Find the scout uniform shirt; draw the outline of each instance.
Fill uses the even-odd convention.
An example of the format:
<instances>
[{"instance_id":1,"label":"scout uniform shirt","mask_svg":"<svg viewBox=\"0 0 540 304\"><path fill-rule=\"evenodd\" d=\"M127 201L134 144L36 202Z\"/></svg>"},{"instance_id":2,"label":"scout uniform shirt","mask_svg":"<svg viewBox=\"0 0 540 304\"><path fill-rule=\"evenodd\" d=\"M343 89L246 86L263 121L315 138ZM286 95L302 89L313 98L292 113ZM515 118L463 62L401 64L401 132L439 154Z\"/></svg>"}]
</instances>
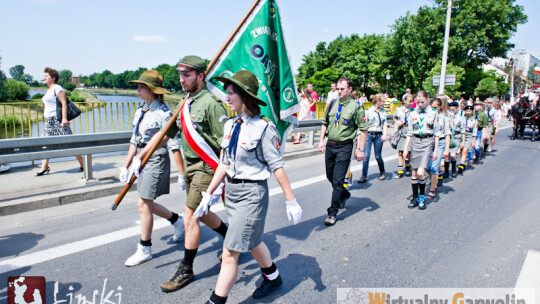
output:
<instances>
[{"instance_id":1,"label":"scout uniform shirt","mask_svg":"<svg viewBox=\"0 0 540 304\"><path fill-rule=\"evenodd\" d=\"M456 112L452 121L451 126L452 133L455 135L461 135L464 131L464 124L465 122L463 118L464 118L464 114L460 114ZM462 137L460 136L459 136L460 138Z\"/></svg>"},{"instance_id":2,"label":"scout uniform shirt","mask_svg":"<svg viewBox=\"0 0 540 304\"><path fill-rule=\"evenodd\" d=\"M488 117L488 122L490 126L493 126L495 121L497 121L497 110L493 107L489 107L491 108L487 108L485 112Z\"/></svg>"},{"instance_id":3,"label":"scout uniform shirt","mask_svg":"<svg viewBox=\"0 0 540 304\"><path fill-rule=\"evenodd\" d=\"M223 105L219 99L208 91L205 86L201 91L194 95L188 100L185 102L189 102L190 112L191 118L194 128L218 156L220 152L220 148L219 144L223 141L223 127L227 119L226 111ZM199 157L189 145L183 132L181 138L182 138L183 154L186 159L198 159ZM181 126L174 124L166 135L170 138L174 138L176 133L181 130Z\"/></svg>"},{"instance_id":4,"label":"scout uniform shirt","mask_svg":"<svg viewBox=\"0 0 540 304\"><path fill-rule=\"evenodd\" d=\"M173 114L169 111L168 107L156 99L149 105L146 103L136 111L133 122L133 132L130 143L140 148L144 147L157 132L168 123Z\"/></svg>"},{"instance_id":5,"label":"scout uniform shirt","mask_svg":"<svg viewBox=\"0 0 540 304\"><path fill-rule=\"evenodd\" d=\"M437 117L437 113L435 109L431 108L430 106L426 106L426 107L423 111L418 107L410 113L410 121L409 125L410 127L408 131L407 136L417 136L421 137L430 135L434 135L436 136L434 128L436 128Z\"/></svg>"},{"instance_id":6,"label":"scout uniform shirt","mask_svg":"<svg viewBox=\"0 0 540 304\"><path fill-rule=\"evenodd\" d=\"M453 121L453 114L452 117L450 113L446 114L445 114L441 111L440 113L437 113L435 131L434 135L442 139L443 139L447 136L452 134L451 127L450 129L451 121L452 119Z\"/></svg>"},{"instance_id":7,"label":"scout uniform shirt","mask_svg":"<svg viewBox=\"0 0 540 304\"><path fill-rule=\"evenodd\" d=\"M478 130L482 130L483 128L488 126L489 122L489 119L487 115L484 111L475 111L473 114L474 118L477 120L477 124Z\"/></svg>"},{"instance_id":8,"label":"scout uniform shirt","mask_svg":"<svg viewBox=\"0 0 540 304\"><path fill-rule=\"evenodd\" d=\"M470 117L466 117L465 114L462 118L463 129L465 133L466 139L473 138L471 137L476 137L477 133L477 119L472 114Z\"/></svg>"},{"instance_id":9,"label":"scout uniform shirt","mask_svg":"<svg viewBox=\"0 0 540 304\"><path fill-rule=\"evenodd\" d=\"M365 112L362 106L357 104L350 96L347 100L343 101L339 99L330 107L327 110L322 123L327 126L326 135L330 141L343 142L352 141L357 135L357 130L364 131L368 129L368 124L366 123Z\"/></svg>"},{"instance_id":10,"label":"scout uniform shirt","mask_svg":"<svg viewBox=\"0 0 540 304\"><path fill-rule=\"evenodd\" d=\"M404 123L404 124L401 128L401 134L405 136L407 135L409 127L409 121L410 113L415 109L410 107L408 109L404 106L398 106L396 110L394 117L396 119L399 121Z\"/></svg>"},{"instance_id":11,"label":"scout uniform shirt","mask_svg":"<svg viewBox=\"0 0 540 304\"><path fill-rule=\"evenodd\" d=\"M374 105L367 110L365 111L365 115L368 125L368 132L383 132L383 129L386 124L386 112L384 108L381 108L377 109Z\"/></svg>"},{"instance_id":12,"label":"scout uniform shirt","mask_svg":"<svg viewBox=\"0 0 540 304\"><path fill-rule=\"evenodd\" d=\"M225 123L224 130L224 138L221 144L222 152L222 157L221 162L226 165L229 165L226 170L228 176L237 179L243 179L257 181L267 180L271 175L273 171L283 167L284 163L281 150L281 139L275 126L271 121L260 116L251 117L244 113L241 118L240 131L238 138L235 155L229 151L229 144L235 127L238 122L239 115L234 116Z\"/></svg>"}]
</instances>

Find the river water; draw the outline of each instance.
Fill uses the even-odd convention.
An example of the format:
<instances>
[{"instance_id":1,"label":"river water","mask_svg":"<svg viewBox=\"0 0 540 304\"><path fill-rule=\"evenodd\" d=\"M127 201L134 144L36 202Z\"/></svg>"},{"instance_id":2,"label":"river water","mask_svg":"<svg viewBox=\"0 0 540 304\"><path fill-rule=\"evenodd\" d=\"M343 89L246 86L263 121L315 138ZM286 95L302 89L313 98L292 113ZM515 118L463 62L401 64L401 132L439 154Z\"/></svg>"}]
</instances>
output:
<instances>
[{"instance_id":1,"label":"river water","mask_svg":"<svg viewBox=\"0 0 540 304\"><path fill-rule=\"evenodd\" d=\"M137 97L127 95L113 94L93 93L99 100L105 102L105 106L95 108L86 112L83 111L81 115L71 122L71 128L74 134L98 133L105 132L125 131L130 130L134 113L136 109L142 105L144 101ZM0 127L0 139L8 138L33 137L41 136L43 132L43 120L37 123L32 123L30 132L27 123L24 127L18 126L13 131L13 128L8 128L6 138L6 130ZM47 90L29 90L29 95L32 96L38 93L45 94Z\"/></svg>"}]
</instances>

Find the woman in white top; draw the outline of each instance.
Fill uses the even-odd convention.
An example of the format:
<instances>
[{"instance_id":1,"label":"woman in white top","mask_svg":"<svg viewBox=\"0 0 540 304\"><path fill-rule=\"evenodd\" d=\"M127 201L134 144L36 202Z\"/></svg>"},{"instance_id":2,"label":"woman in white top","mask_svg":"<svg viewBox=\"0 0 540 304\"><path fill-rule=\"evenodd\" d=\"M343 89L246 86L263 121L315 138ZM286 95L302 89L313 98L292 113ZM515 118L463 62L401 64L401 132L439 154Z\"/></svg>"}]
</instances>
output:
<instances>
[{"instance_id":1,"label":"woman in white top","mask_svg":"<svg viewBox=\"0 0 540 304\"><path fill-rule=\"evenodd\" d=\"M48 88L46 93L42 98L44 105L44 115L45 121L44 125L43 136L69 135L73 134L67 119L67 102L64 90L57 82L59 78L59 73L54 69L47 67L44 71L44 78L43 82ZM49 163L49 159L43 159L40 171L35 174L37 176L42 176L50 171ZM60 122L57 117L57 106L56 97L58 97L62 104L62 119ZM83 170L83 162L82 157L79 155L76 157L80 164L79 172Z\"/></svg>"},{"instance_id":2,"label":"woman in white top","mask_svg":"<svg viewBox=\"0 0 540 304\"><path fill-rule=\"evenodd\" d=\"M310 108L313 104L314 102L307 88L304 88L301 93L300 98L300 102L301 108L298 114L298 120L304 120L309 119L310 112ZM301 138L302 132L300 132L296 133L297 137L297 141L294 141L294 135L292 135L291 142L293 142L293 144L299 144L301 140Z\"/></svg>"}]
</instances>

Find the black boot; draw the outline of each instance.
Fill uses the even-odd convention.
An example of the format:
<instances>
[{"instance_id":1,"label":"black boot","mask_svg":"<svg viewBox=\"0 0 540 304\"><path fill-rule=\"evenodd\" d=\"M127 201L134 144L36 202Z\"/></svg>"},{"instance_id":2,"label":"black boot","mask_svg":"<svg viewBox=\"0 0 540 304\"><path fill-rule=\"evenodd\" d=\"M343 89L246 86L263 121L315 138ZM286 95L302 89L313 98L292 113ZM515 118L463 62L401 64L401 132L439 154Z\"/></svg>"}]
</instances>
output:
<instances>
[{"instance_id":1,"label":"black boot","mask_svg":"<svg viewBox=\"0 0 540 304\"><path fill-rule=\"evenodd\" d=\"M445 160L444 165L444 169L443 178L448 178L449 176L449 170L450 162L446 162Z\"/></svg>"},{"instance_id":2,"label":"black boot","mask_svg":"<svg viewBox=\"0 0 540 304\"><path fill-rule=\"evenodd\" d=\"M453 178L457 177L457 173L456 168L457 163L456 160L452 160L451 162L452 168L452 175L451 173L452 178Z\"/></svg>"},{"instance_id":3,"label":"black boot","mask_svg":"<svg viewBox=\"0 0 540 304\"><path fill-rule=\"evenodd\" d=\"M276 279L272 280L268 280L267 278L263 276L263 281L261 285L254 292L252 296L254 299L258 299L266 297L280 286L282 285L282 280L280 274Z\"/></svg>"}]
</instances>

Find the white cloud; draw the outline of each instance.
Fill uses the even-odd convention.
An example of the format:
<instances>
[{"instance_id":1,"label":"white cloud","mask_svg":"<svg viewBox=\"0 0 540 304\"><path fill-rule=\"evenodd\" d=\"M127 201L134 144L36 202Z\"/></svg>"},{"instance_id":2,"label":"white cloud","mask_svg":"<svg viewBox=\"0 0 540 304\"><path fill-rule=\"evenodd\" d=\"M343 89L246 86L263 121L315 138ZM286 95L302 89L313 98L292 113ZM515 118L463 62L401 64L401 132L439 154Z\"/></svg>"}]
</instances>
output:
<instances>
[{"instance_id":1,"label":"white cloud","mask_svg":"<svg viewBox=\"0 0 540 304\"><path fill-rule=\"evenodd\" d=\"M322 31L321 32L325 33L329 33L329 29L325 28L320 30Z\"/></svg>"},{"instance_id":2,"label":"white cloud","mask_svg":"<svg viewBox=\"0 0 540 304\"><path fill-rule=\"evenodd\" d=\"M166 43L171 41L170 39L164 36L158 35L137 35L132 38L134 41L148 43Z\"/></svg>"}]
</instances>

